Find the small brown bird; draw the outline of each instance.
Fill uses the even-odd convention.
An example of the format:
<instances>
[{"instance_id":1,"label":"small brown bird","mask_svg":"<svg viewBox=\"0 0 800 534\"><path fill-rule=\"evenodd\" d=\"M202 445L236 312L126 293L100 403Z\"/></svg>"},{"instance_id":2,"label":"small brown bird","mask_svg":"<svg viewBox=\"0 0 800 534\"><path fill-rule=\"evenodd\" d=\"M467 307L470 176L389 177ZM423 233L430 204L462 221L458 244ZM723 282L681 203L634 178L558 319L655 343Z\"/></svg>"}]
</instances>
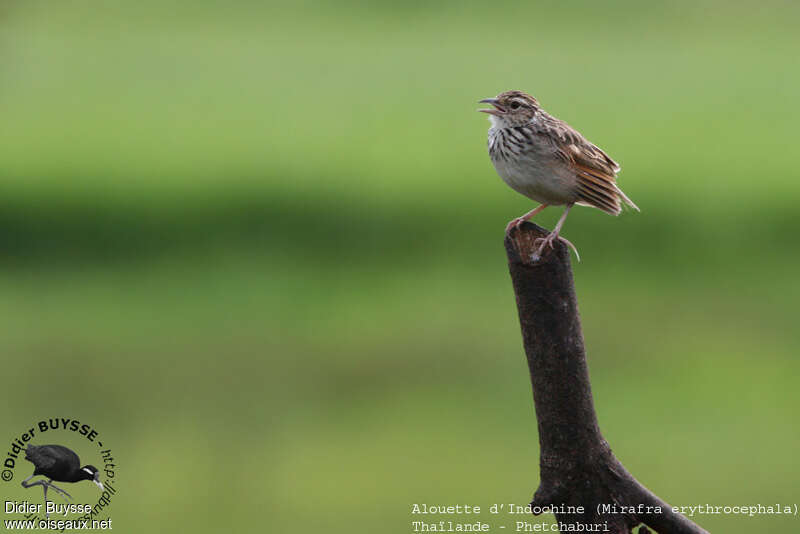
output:
<instances>
[{"instance_id":1,"label":"small brown bird","mask_svg":"<svg viewBox=\"0 0 800 534\"><path fill-rule=\"evenodd\" d=\"M553 230L541 243L533 259L538 259L547 245L552 246L554 239L563 239L578 254L574 245L558 235L572 206L576 204L595 207L615 216L622 212L621 201L638 211L638 207L628 198L616 184L616 176L621 167L602 150L588 141L577 131L564 122L546 113L534 97L520 91L507 91L494 98L487 98L479 102L491 104L494 108L478 110L490 115L491 127L488 132L488 148L491 159L500 177L514 190L540 203L538 207L510 222L506 229L507 233L551 205L566 205L566 209Z\"/></svg>"}]
</instances>

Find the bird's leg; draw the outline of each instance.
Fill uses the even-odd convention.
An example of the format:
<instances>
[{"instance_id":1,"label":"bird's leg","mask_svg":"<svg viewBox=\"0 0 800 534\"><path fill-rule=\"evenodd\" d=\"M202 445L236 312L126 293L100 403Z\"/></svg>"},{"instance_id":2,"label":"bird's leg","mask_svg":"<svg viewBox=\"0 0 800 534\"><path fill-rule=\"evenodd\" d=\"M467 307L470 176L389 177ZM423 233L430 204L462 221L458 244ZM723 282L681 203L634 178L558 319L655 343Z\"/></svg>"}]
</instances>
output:
<instances>
[{"instance_id":1,"label":"bird's leg","mask_svg":"<svg viewBox=\"0 0 800 534\"><path fill-rule=\"evenodd\" d=\"M52 488L57 493L66 497L72 498L72 495L71 495L54 484L52 480L38 480L29 484L28 485L28 481L36 475L32 475L22 481L22 488L31 488L34 486L44 486L44 490L45 498L47 495L47 488Z\"/></svg>"},{"instance_id":2,"label":"bird's leg","mask_svg":"<svg viewBox=\"0 0 800 534\"><path fill-rule=\"evenodd\" d=\"M542 243L534 254L532 258L533 261L538 261L541 257L544 248L548 245L552 248L554 239L559 239L565 242L575 253L579 262L580 260L580 256L575 246L571 242L564 238L559 236L559 233L566 219L571 208L573 207L574 203L567 204L567 205L565 210L552 232L547 237L536 239Z\"/></svg>"},{"instance_id":3,"label":"bird's leg","mask_svg":"<svg viewBox=\"0 0 800 534\"><path fill-rule=\"evenodd\" d=\"M52 484L52 480L46 481L41 480L42 483L44 495L45 508L47 511L47 492L49 488L51 488L67 500L64 496L71 498L69 494L63 490ZM46 511L46 519L49 519L49 512Z\"/></svg>"},{"instance_id":4,"label":"bird's leg","mask_svg":"<svg viewBox=\"0 0 800 534\"><path fill-rule=\"evenodd\" d=\"M506 234L508 234L514 229L520 226L522 223L527 221L547 207L547 204L541 204L541 205L528 212L524 215L513 220L509 222L506 228Z\"/></svg>"},{"instance_id":5,"label":"bird's leg","mask_svg":"<svg viewBox=\"0 0 800 534\"><path fill-rule=\"evenodd\" d=\"M35 482L29 483L27 482L37 474L35 473L30 476L21 482L21 485L25 488L30 488L37 485L41 485L43 487L43 491L45 506L47 508L46 503L47 505L47 492L49 484L44 480L39 480ZM50 519L49 518L49 514L46 513L46 518Z\"/></svg>"},{"instance_id":6,"label":"bird's leg","mask_svg":"<svg viewBox=\"0 0 800 534\"><path fill-rule=\"evenodd\" d=\"M32 478L35 474L22 481L22 487L29 488L40 484L43 488L43 494L44 498L45 508L47 511L47 492L49 484L46 480L39 480L29 484L25 483ZM49 512L46 511L46 519L49 519Z\"/></svg>"},{"instance_id":7,"label":"bird's leg","mask_svg":"<svg viewBox=\"0 0 800 534\"><path fill-rule=\"evenodd\" d=\"M45 500L45 506L47 501L47 492L49 488L51 488L62 496L65 500L72 499L70 494L54 485L51 480L49 481L43 479L35 482L30 483L26 482L31 479L34 475L21 482L23 487L28 488L39 485L43 487L44 498Z\"/></svg>"},{"instance_id":8,"label":"bird's leg","mask_svg":"<svg viewBox=\"0 0 800 534\"><path fill-rule=\"evenodd\" d=\"M58 493L67 500L68 499L72 499L71 495L65 491L58 487L53 484L52 485L52 480L51 480L46 483L46 486L51 488Z\"/></svg>"},{"instance_id":9,"label":"bird's leg","mask_svg":"<svg viewBox=\"0 0 800 534\"><path fill-rule=\"evenodd\" d=\"M46 513L46 519L49 519L49 514L47 504L47 493L49 485L50 484L44 483L43 482L44 501Z\"/></svg>"}]
</instances>

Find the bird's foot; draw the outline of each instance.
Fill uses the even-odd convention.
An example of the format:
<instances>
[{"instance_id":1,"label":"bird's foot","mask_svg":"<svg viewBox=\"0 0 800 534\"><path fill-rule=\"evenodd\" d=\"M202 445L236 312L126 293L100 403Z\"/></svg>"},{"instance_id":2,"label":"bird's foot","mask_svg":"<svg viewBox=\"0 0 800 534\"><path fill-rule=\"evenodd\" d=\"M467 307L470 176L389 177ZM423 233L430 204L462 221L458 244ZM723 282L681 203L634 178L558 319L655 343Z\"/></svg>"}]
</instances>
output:
<instances>
[{"instance_id":1,"label":"bird's foot","mask_svg":"<svg viewBox=\"0 0 800 534\"><path fill-rule=\"evenodd\" d=\"M510 235L511 231L517 228L527 220L526 218L522 217L518 217L509 222L507 226L505 231L507 235Z\"/></svg>"},{"instance_id":2,"label":"bird's foot","mask_svg":"<svg viewBox=\"0 0 800 534\"><path fill-rule=\"evenodd\" d=\"M580 261L580 257L576 247L568 240L566 238L559 236L557 232L551 232L546 238L537 238L534 242L534 244L541 243L530 259L534 262L538 261L542 258L542 254L546 246L553 248L553 243L557 238L567 244L574 252L578 261Z\"/></svg>"}]
</instances>

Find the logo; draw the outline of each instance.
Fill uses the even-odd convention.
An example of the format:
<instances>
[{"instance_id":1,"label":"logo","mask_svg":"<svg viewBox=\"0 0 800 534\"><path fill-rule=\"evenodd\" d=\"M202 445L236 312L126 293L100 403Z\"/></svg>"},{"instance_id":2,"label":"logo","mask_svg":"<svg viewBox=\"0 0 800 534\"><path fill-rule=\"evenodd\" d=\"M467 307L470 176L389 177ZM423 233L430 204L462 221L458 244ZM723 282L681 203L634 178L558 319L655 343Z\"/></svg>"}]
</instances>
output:
<instances>
[{"instance_id":1,"label":"logo","mask_svg":"<svg viewBox=\"0 0 800 534\"><path fill-rule=\"evenodd\" d=\"M9 447L4 456L0 476L4 500L3 521L6 530L27 529L54 530L104 530L113 528L109 510L116 493L117 466L111 447L102 441L100 432L90 424L74 419L58 417L39 420L12 437Z\"/></svg>"}]
</instances>

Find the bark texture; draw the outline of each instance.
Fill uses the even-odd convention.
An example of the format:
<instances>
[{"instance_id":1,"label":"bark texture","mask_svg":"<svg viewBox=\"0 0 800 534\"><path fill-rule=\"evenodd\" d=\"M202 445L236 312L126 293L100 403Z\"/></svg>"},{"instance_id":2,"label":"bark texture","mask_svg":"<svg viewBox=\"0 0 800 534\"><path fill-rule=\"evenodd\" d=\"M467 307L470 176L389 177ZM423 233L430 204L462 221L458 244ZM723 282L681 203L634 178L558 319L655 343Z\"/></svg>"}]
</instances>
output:
<instances>
[{"instance_id":1,"label":"bark texture","mask_svg":"<svg viewBox=\"0 0 800 534\"><path fill-rule=\"evenodd\" d=\"M546 249L537 261L531 260L539 240L549 233L533 223L525 223L506 236L505 242L533 391L540 445L540 485L533 498L532 506L582 506L583 514L555 514L559 523L589 526L601 532L630 533L639 525L645 525L661 534L699 534L708 532L680 514L638 482L615 457L600 431L594 406L568 249L564 243L558 241L552 249ZM644 533L648 530L642 526L636 532Z\"/></svg>"}]
</instances>

